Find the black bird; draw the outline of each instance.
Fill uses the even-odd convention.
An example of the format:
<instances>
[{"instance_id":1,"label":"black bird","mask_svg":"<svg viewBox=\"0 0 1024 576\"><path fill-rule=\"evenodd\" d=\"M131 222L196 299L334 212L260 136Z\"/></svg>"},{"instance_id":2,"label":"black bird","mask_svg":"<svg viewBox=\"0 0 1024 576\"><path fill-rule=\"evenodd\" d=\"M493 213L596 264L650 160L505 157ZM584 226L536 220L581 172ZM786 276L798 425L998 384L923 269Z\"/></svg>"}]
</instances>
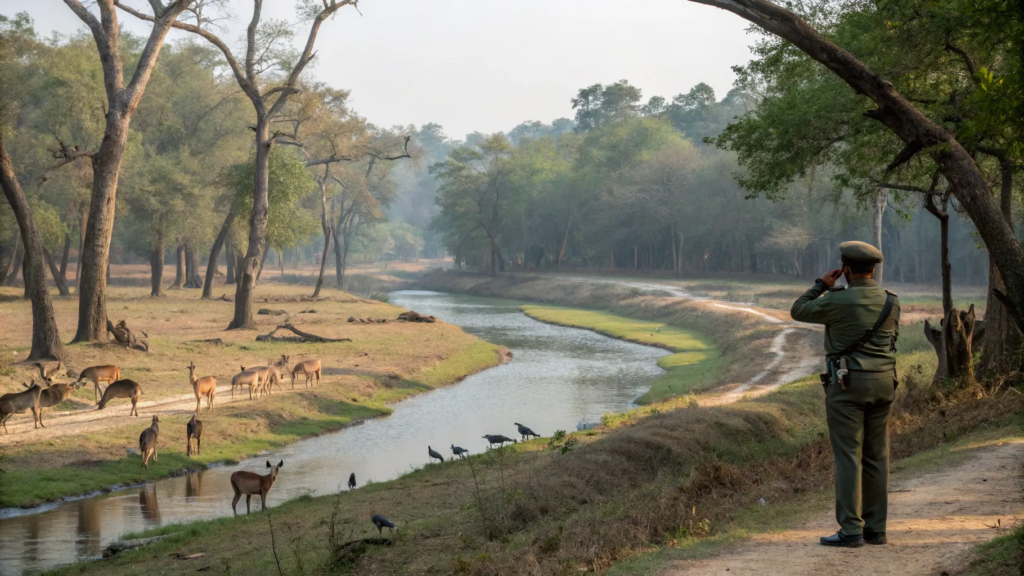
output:
<instances>
[{"instance_id":1,"label":"black bird","mask_svg":"<svg viewBox=\"0 0 1024 576\"><path fill-rule=\"evenodd\" d=\"M444 459L442 455L428 446L428 454L431 459L437 459L441 461L443 464L444 460Z\"/></svg>"},{"instance_id":2,"label":"black bird","mask_svg":"<svg viewBox=\"0 0 1024 576\"><path fill-rule=\"evenodd\" d=\"M356 486L356 478L354 472L350 474L348 481L348 487L350 490L355 488Z\"/></svg>"},{"instance_id":3,"label":"black bird","mask_svg":"<svg viewBox=\"0 0 1024 576\"><path fill-rule=\"evenodd\" d=\"M383 527L387 527L393 531L396 529L395 524L387 518L381 515L372 515L371 520L376 527L378 527L379 532L382 536L382 531Z\"/></svg>"},{"instance_id":4,"label":"black bird","mask_svg":"<svg viewBox=\"0 0 1024 576\"><path fill-rule=\"evenodd\" d=\"M516 441L503 435L484 435L483 438L487 439L490 445L498 444L502 445L506 442L516 442Z\"/></svg>"},{"instance_id":5,"label":"black bird","mask_svg":"<svg viewBox=\"0 0 1024 576\"><path fill-rule=\"evenodd\" d=\"M466 449L452 445L451 444L451 449L454 455L456 456L465 458L469 451Z\"/></svg>"},{"instance_id":6,"label":"black bird","mask_svg":"<svg viewBox=\"0 0 1024 576\"><path fill-rule=\"evenodd\" d=\"M522 439L526 441L530 436L539 438L541 436L535 433L529 428L519 423L514 423L517 427Z\"/></svg>"}]
</instances>

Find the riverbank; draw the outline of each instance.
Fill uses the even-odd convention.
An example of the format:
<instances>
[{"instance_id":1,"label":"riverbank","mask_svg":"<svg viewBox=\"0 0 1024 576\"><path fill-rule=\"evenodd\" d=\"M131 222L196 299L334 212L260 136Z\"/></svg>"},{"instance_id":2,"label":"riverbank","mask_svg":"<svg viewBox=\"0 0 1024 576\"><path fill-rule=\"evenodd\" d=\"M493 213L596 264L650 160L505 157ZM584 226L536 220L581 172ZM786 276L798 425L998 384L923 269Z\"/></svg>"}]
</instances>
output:
<instances>
[{"instance_id":1,"label":"riverbank","mask_svg":"<svg viewBox=\"0 0 1024 576\"><path fill-rule=\"evenodd\" d=\"M98 364L118 364L124 377L138 381L144 390L138 418L128 417L128 400L116 400L102 412L94 410L91 384L75 393L70 400L44 413L45 428L33 429L31 415L16 415L8 424L11 434L0 436L4 474L0 489L0 506L30 506L62 498L148 481L223 462L230 463L285 444L389 413L389 404L418 393L456 382L468 375L499 364L498 348L446 323L347 323L348 317L396 318L401 309L386 303L328 289L320 301L303 300L305 289L266 282L260 286L260 306L285 311L293 325L328 338L351 338L351 342L313 343L256 343L255 335L271 331L285 316L259 315L255 331L223 331L232 309L231 302L198 300L198 290L169 291L166 298L152 299L131 288L113 288L108 295L108 308L115 320L125 318L134 329L148 331L151 348L148 353L107 344L66 346L68 366L74 371ZM287 377L273 395L250 401L246 390L231 400L228 385L240 366L261 365L287 354L291 363L317 357L324 363L322 384L307 390L300 375L294 392ZM216 375L219 385L212 412L203 399L200 417L204 422L202 456L185 457L183 430L195 406L186 366L194 361L200 375ZM31 366L7 360L25 356L27 342L12 330L0 334L0 392L14 391L33 377ZM160 458L145 471L138 453L138 436L154 414L161 418ZM10 289L0 289L4 325L30 325L30 306ZM62 335L73 333L77 299L56 299L54 305ZM62 374L57 383L73 380Z\"/></svg>"}]
</instances>

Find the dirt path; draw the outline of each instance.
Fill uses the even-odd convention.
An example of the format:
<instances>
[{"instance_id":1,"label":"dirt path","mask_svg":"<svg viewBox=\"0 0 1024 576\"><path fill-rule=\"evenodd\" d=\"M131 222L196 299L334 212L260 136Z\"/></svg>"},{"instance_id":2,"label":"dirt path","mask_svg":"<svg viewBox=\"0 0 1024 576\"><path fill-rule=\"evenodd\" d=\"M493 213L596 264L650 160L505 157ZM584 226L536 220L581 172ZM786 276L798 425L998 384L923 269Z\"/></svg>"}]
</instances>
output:
<instances>
[{"instance_id":1,"label":"dirt path","mask_svg":"<svg viewBox=\"0 0 1024 576\"><path fill-rule=\"evenodd\" d=\"M196 401L194 394L184 394L154 401L141 400L138 404L139 413L145 417L129 417L130 401L125 399L113 400L103 411L92 408L65 412L55 412L47 408L42 416L47 439L93 432L107 428L136 422L142 423L152 416L187 414L195 411ZM41 438L35 433L32 418L23 416L19 418L13 418L7 422L8 434L0 434L0 447L11 446L37 441ZM218 386L214 403L215 408L249 400L248 389L240 392L236 387L234 398L232 398L230 385ZM274 395L281 393L298 393L306 390L299 381L293 392L287 382L280 391L274 386ZM201 414L206 412L206 397L201 402Z\"/></svg>"},{"instance_id":2,"label":"dirt path","mask_svg":"<svg viewBox=\"0 0 1024 576\"><path fill-rule=\"evenodd\" d=\"M715 558L677 563L663 573L675 576L762 576L873 575L914 576L937 575L961 569L970 558L969 551L976 545L1003 534L1024 519L1024 503L1019 496L1021 488L1021 464L1024 459L1024 440L978 450L966 462L947 470L909 477L894 476L890 491L889 545L867 546L857 549L834 549L817 544L818 537L834 532L836 525L832 511L824 512L802 527L781 532L758 535Z\"/></svg>"}]
</instances>

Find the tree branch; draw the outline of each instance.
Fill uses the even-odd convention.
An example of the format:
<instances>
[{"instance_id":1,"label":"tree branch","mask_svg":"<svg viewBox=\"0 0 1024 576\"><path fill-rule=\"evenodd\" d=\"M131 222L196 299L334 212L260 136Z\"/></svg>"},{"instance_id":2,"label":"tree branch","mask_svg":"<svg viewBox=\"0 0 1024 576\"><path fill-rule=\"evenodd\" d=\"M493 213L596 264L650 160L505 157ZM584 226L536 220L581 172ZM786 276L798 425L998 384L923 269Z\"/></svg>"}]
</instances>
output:
<instances>
[{"instance_id":1,"label":"tree branch","mask_svg":"<svg viewBox=\"0 0 1024 576\"><path fill-rule=\"evenodd\" d=\"M955 45L947 33L945 40L945 50L952 52L960 56L968 70L974 82L978 82L975 76L977 72L976 66L967 52Z\"/></svg>"},{"instance_id":2,"label":"tree branch","mask_svg":"<svg viewBox=\"0 0 1024 576\"><path fill-rule=\"evenodd\" d=\"M256 35L261 14L263 0L253 0L254 5L252 18L247 29L247 40L245 62L245 74L250 83L256 85L256 75L254 70Z\"/></svg>"}]
</instances>

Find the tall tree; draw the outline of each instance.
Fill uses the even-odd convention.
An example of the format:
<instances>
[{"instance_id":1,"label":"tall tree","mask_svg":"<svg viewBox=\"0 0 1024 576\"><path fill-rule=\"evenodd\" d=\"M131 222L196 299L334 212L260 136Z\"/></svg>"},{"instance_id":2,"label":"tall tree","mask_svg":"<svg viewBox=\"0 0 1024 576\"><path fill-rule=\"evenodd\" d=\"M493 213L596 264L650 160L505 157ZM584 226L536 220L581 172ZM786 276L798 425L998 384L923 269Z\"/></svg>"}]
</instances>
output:
<instances>
[{"instance_id":1,"label":"tall tree","mask_svg":"<svg viewBox=\"0 0 1024 576\"><path fill-rule=\"evenodd\" d=\"M240 63L226 43L206 27L209 23L198 9L194 13L196 25L176 21L173 26L201 36L221 50L239 86L253 105L256 117L255 134L255 166L252 192L253 202L248 243L241 277L236 278L235 313L227 329L255 329L253 302L257 275L263 260L268 214L268 186L270 150L276 142L277 134L271 134L271 124L282 110L291 96L299 92L298 83L302 73L315 56L314 45L322 23L343 7L355 4L355 0L324 0L322 7L311 1L302 5L312 21L304 48L292 65L285 62L289 59L279 52L275 53L275 42L290 35L286 23L268 22L261 26L263 0L253 0L253 12L246 32L244 60ZM283 76L268 89L262 88L267 79L261 77L261 72L280 70ZM120 8L142 19L153 21L152 17L119 3Z\"/></svg>"}]
</instances>

